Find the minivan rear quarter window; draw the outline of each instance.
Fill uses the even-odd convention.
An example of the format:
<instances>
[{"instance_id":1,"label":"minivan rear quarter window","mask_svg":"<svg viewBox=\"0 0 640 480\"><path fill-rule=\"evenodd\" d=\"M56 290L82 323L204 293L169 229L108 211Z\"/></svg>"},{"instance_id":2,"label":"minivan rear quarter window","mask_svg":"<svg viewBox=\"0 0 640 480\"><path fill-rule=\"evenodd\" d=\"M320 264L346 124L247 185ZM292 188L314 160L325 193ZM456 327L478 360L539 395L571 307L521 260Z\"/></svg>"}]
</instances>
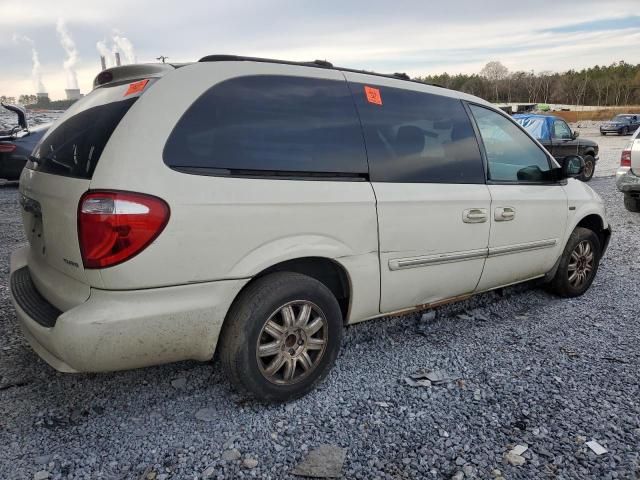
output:
<instances>
[{"instance_id":1,"label":"minivan rear quarter window","mask_svg":"<svg viewBox=\"0 0 640 480\"><path fill-rule=\"evenodd\" d=\"M104 148L115 129L140 95L123 97L125 86L119 86L98 88L72 106L68 112L69 116L53 126L33 151L28 168L46 173L85 179L91 178Z\"/></svg>"},{"instance_id":2,"label":"minivan rear quarter window","mask_svg":"<svg viewBox=\"0 0 640 480\"><path fill-rule=\"evenodd\" d=\"M477 184L485 182L483 163L474 130L461 100L444 96L411 90L353 83L351 87L362 120L372 181L414 183L462 183ZM372 89L380 97L372 99L366 95Z\"/></svg>"},{"instance_id":3,"label":"minivan rear quarter window","mask_svg":"<svg viewBox=\"0 0 640 480\"><path fill-rule=\"evenodd\" d=\"M170 135L164 149L164 162L171 168L192 173L223 175L256 175L329 176L364 177L369 173L360 124L346 81L275 75L257 75L230 79L215 85L198 98L183 115Z\"/></svg>"}]
</instances>

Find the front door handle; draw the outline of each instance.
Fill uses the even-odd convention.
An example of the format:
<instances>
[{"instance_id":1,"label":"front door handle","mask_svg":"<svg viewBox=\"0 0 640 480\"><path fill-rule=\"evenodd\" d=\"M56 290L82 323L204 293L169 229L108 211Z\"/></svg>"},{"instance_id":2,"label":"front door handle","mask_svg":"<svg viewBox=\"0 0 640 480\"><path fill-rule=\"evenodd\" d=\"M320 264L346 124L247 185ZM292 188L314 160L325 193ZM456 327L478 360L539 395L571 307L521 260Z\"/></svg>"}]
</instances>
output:
<instances>
[{"instance_id":1,"label":"front door handle","mask_svg":"<svg viewBox=\"0 0 640 480\"><path fill-rule=\"evenodd\" d=\"M494 217L495 221L510 221L514 219L516 214L515 208L511 207L497 207L495 211Z\"/></svg>"},{"instance_id":2,"label":"front door handle","mask_svg":"<svg viewBox=\"0 0 640 480\"><path fill-rule=\"evenodd\" d=\"M487 221L488 216L487 209L481 208L470 208L472 209L467 209L463 211L462 219L464 223L483 223Z\"/></svg>"}]
</instances>

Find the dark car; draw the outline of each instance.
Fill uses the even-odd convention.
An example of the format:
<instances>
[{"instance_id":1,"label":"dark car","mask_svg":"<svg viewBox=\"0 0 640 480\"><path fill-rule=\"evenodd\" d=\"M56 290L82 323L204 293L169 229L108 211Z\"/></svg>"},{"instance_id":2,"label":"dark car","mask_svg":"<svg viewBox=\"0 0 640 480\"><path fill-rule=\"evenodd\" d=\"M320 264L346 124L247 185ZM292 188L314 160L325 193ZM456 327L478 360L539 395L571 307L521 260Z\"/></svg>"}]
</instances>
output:
<instances>
[{"instance_id":1,"label":"dark car","mask_svg":"<svg viewBox=\"0 0 640 480\"><path fill-rule=\"evenodd\" d=\"M604 123L600 126L600 131L601 135L605 135L608 133L615 133L619 135L626 135L634 133L640 126L640 114L618 114L611 120Z\"/></svg>"},{"instance_id":2,"label":"dark car","mask_svg":"<svg viewBox=\"0 0 640 480\"><path fill-rule=\"evenodd\" d=\"M574 155L581 156L585 162L585 167L580 180L589 181L593 176L598 158L599 147L597 143L588 139L579 139L579 132L571 130L567 123L561 118L550 115L530 114L517 114L512 117L547 149L562 166L566 157Z\"/></svg>"},{"instance_id":3,"label":"dark car","mask_svg":"<svg viewBox=\"0 0 640 480\"><path fill-rule=\"evenodd\" d=\"M8 130L0 131L0 179L11 180L18 180L28 158L35 146L49 128L50 124L42 125L33 128L29 128L27 123L25 110L17 106L3 104L1 106L17 115L17 125Z\"/></svg>"}]
</instances>

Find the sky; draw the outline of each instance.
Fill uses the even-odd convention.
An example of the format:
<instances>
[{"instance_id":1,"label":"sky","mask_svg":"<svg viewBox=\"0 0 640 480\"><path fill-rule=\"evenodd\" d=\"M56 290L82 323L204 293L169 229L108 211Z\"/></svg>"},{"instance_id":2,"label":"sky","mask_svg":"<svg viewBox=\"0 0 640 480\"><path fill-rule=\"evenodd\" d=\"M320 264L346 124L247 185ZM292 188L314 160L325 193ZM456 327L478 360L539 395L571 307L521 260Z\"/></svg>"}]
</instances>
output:
<instances>
[{"instance_id":1,"label":"sky","mask_svg":"<svg viewBox=\"0 0 640 480\"><path fill-rule=\"evenodd\" d=\"M159 55L167 56L169 62L189 62L210 54L221 53L305 61L325 58L336 65L385 73L404 72L412 76L442 73L477 73L488 61L499 60L511 71L564 71L622 60L640 64L640 12L638 0L538 0L534 1L472 0L385 0L320 0L219 1L215 0L164 1L135 0L46 0L0 0L0 95L33 94L44 87L52 99L64 98L64 89L77 84L83 93L90 91L93 79L100 69L98 42L102 42L103 52L120 51L124 62L154 62Z\"/></svg>"}]
</instances>

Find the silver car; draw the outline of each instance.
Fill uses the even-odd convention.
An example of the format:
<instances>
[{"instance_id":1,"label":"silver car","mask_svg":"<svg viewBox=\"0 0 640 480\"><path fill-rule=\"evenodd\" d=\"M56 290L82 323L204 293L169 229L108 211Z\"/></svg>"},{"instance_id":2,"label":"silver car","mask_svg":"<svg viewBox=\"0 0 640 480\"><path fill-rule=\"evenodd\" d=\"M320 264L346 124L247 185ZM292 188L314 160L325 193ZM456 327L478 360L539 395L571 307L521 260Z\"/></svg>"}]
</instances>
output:
<instances>
[{"instance_id":1,"label":"silver car","mask_svg":"<svg viewBox=\"0 0 640 480\"><path fill-rule=\"evenodd\" d=\"M622 152L621 157L620 166L616 174L616 182L618 190L624 193L624 204L628 211L635 212L640 212L640 128L633 135L629 144Z\"/></svg>"}]
</instances>

